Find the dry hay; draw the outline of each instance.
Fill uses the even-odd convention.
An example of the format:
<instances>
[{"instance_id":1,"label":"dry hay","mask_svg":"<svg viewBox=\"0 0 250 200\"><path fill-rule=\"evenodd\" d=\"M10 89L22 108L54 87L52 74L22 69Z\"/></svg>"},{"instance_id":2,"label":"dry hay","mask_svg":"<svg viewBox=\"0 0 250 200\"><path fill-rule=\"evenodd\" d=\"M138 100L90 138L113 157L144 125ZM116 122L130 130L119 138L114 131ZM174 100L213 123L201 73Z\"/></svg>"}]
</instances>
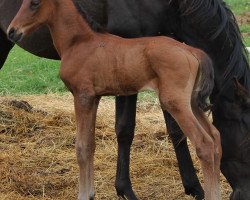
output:
<instances>
[{"instance_id":1,"label":"dry hay","mask_svg":"<svg viewBox=\"0 0 250 200\"><path fill-rule=\"evenodd\" d=\"M0 100L0 200L23 200L42 199L65 200L76 199L77 194L78 174L78 168L76 160L74 145L75 141L75 121L73 113L72 98L68 96L42 95L44 96L3 97ZM163 118L160 110L158 104L151 101L138 104L136 135L134 140L131 158L131 177L134 189L140 199L176 200L193 199L184 194L173 149L165 133L165 126L163 122ZM109 98L105 98L101 102L98 112L96 135L97 147L95 157L95 183L97 190L96 199L118 199L116 195L114 186L116 162L117 145L114 130L114 101ZM228 199L230 188L222 177L222 187L223 199ZM197 161L192 152L198 175L201 177L200 169ZM29 107L25 102L16 102L12 99L25 100L33 107Z\"/></svg>"}]
</instances>

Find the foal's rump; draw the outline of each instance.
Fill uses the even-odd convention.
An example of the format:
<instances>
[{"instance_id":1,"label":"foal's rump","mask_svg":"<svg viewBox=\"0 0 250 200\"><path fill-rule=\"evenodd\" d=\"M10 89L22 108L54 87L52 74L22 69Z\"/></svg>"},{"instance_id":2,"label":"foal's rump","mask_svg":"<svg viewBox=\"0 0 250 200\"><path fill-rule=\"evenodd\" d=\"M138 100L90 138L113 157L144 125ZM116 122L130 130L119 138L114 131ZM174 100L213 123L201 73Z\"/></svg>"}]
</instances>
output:
<instances>
[{"instance_id":1,"label":"foal's rump","mask_svg":"<svg viewBox=\"0 0 250 200\"><path fill-rule=\"evenodd\" d=\"M164 37L159 37L151 42L150 42L147 48L147 56L148 56L153 70L158 76L161 87L166 87L169 92L175 96L179 96L176 94L178 90L180 96L186 95L188 100L192 99L192 105L195 105L199 107L203 110L206 110L209 106L207 102L208 97L211 95L214 85L214 74L212 62L208 55L201 50L188 46L170 38ZM162 88L157 88L160 90Z\"/></svg>"}]
</instances>

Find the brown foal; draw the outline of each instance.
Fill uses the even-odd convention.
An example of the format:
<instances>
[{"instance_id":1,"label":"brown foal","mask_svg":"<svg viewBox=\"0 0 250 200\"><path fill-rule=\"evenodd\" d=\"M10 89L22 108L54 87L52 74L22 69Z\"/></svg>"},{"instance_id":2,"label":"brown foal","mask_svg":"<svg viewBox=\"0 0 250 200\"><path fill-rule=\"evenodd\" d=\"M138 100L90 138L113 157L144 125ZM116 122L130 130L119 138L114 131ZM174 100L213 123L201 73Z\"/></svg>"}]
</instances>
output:
<instances>
[{"instance_id":1,"label":"brown foal","mask_svg":"<svg viewBox=\"0 0 250 200\"><path fill-rule=\"evenodd\" d=\"M77 125L77 134L76 147L77 157L80 169L79 196L80 200L94 199L94 180L93 165L95 146L95 125L97 108L101 95L131 95L147 89L154 89L159 97L162 108L170 113L178 123L185 134L190 140L195 149L200 160L204 176L204 182L205 196L207 200L220 200L219 177L219 169L221 154L221 149L219 132L208 120L202 111L206 106L205 100L211 93L213 86L213 71L212 64L208 56L200 50L191 47L166 37L152 37L136 39L125 39L106 33L96 33L91 29L86 21L77 10L72 0L23 0L22 6L9 27L8 32L9 38L15 41L19 41L26 35L42 25L48 25L56 48L61 58L60 77L74 96L74 100Z\"/></svg>"}]
</instances>

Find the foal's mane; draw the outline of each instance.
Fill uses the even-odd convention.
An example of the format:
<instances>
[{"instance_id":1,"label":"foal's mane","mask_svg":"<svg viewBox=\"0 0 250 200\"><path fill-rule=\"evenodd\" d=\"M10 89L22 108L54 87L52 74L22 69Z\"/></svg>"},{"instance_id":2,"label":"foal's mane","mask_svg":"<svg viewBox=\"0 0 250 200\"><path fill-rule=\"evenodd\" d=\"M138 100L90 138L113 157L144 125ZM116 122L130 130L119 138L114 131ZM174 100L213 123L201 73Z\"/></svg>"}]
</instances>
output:
<instances>
[{"instance_id":1,"label":"foal's mane","mask_svg":"<svg viewBox=\"0 0 250 200\"><path fill-rule=\"evenodd\" d=\"M94 21L93 17L88 14L86 10L82 4L79 0L72 0L75 6L79 13L87 22L93 31L98 32L105 32L105 28L99 23L95 20Z\"/></svg>"},{"instance_id":2,"label":"foal's mane","mask_svg":"<svg viewBox=\"0 0 250 200\"><path fill-rule=\"evenodd\" d=\"M248 54L245 47L243 43L241 34L234 15L225 3L221 0L180 0L179 3L179 11L182 16L190 21L193 29L196 31L200 38L202 38L203 42L210 46L209 53L220 55L221 49L218 49L217 43L219 42L224 46L223 53L226 57L219 59L217 64L221 66L223 65L228 66L224 74L224 79L222 84L226 84L226 82L232 80L234 76L239 79L242 84L244 84L247 89L250 90L250 78L248 58ZM210 44L212 40L215 45ZM190 23L186 26L190 26Z\"/></svg>"}]
</instances>

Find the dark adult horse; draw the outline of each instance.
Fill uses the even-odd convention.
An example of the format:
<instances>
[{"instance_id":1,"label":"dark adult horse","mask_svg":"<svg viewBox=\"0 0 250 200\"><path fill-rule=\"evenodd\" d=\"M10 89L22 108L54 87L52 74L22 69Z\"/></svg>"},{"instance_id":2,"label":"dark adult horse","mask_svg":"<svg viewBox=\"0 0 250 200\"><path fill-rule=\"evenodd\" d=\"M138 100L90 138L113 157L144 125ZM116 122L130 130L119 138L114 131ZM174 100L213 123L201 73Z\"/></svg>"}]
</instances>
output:
<instances>
[{"instance_id":1,"label":"dark adult horse","mask_svg":"<svg viewBox=\"0 0 250 200\"><path fill-rule=\"evenodd\" d=\"M214 105L213 110L214 123L221 132L223 153L221 169L232 187L234 191L230 197L234 200L246 200L250 199L250 138L250 99L249 95L250 87L250 73L245 50L233 15L221 0L184 0L168 1L156 0L152 2L151 0L132 0L128 1L122 0L107 0L107 5L105 0L81 0L85 7L87 6L87 12L96 20L103 24L108 20L107 29L111 32L126 37L134 37L158 35L160 34L171 36L179 40L200 48L204 50L211 56L214 61L216 84L211 100ZM118 195L123 196L129 199L137 199L132 189L129 174L129 161L130 149L134 134L136 102L137 96L132 96L128 97L116 97L116 130L119 148L118 149L118 157L116 187ZM180 171L186 193L197 197L197 199L202 199L203 195L203 191L195 173L185 139L179 142L183 136L181 131L176 123L168 113L164 113L169 133L174 145L177 157L179 163ZM6 39L6 30L10 22L20 7L21 1L11 0L2 0L0 4L0 46L1 50L0 59L0 68L1 68L13 44ZM19 45L26 50L38 56L55 59L59 58L53 47L50 36L46 28L42 28L26 40ZM241 84L234 84L233 79L236 77Z\"/></svg>"}]
</instances>

